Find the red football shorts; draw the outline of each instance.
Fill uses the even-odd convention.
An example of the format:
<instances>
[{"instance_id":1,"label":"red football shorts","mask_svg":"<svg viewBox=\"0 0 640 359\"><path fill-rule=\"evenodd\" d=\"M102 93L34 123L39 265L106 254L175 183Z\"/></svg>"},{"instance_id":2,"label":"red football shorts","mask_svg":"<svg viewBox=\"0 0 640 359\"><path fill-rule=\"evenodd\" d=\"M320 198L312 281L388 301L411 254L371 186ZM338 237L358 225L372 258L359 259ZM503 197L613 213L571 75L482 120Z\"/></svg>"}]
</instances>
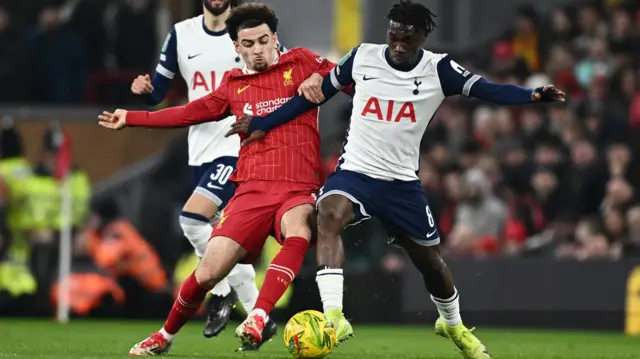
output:
<instances>
[{"instance_id":1,"label":"red football shorts","mask_svg":"<svg viewBox=\"0 0 640 359\"><path fill-rule=\"evenodd\" d=\"M294 207L306 204L314 205L318 186L311 184L284 182L258 181L242 182L237 188L234 195L224 209L218 222L213 229L212 238L219 236L227 237L239 243L248 253L243 263L252 264L260 254L268 236L273 235L280 243L282 235L280 225L283 214Z\"/></svg>"}]
</instances>

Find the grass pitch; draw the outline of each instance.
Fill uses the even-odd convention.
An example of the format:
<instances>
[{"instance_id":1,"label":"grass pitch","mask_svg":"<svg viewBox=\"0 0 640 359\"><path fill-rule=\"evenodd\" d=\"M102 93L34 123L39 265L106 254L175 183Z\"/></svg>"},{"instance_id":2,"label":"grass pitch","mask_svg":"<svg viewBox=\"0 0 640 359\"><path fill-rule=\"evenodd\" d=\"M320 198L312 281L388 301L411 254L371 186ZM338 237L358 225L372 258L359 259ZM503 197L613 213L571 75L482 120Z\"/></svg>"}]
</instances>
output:
<instances>
[{"instance_id":1,"label":"grass pitch","mask_svg":"<svg viewBox=\"0 0 640 359\"><path fill-rule=\"evenodd\" d=\"M148 322L94 321L76 320L66 325L59 325L52 321L0 319L0 358L61 358L70 359L127 358L128 351L131 346L159 328L161 322ZM493 358L500 359L623 359L640 358L640 337L628 337L614 333L589 333L558 331L499 330L479 328L477 334L487 346ZM454 344L436 336L431 327L360 326L356 324L354 328L356 337L335 350L328 358L339 359L419 358L428 359L461 359ZM237 353L238 342L233 336L234 325L230 325L218 338L204 339L201 333L202 321L188 324L177 338L169 357L182 358L237 358L291 358L283 345L281 324L277 337L256 353Z\"/></svg>"}]
</instances>

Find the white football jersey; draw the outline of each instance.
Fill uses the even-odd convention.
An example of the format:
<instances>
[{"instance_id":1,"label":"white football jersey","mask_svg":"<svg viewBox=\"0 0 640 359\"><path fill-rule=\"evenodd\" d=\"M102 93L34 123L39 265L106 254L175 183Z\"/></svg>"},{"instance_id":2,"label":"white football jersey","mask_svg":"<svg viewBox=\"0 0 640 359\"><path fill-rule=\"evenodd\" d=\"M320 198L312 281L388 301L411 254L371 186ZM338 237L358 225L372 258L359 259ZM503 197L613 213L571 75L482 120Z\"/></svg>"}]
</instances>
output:
<instances>
[{"instance_id":1,"label":"white football jersey","mask_svg":"<svg viewBox=\"0 0 640 359\"><path fill-rule=\"evenodd\" d=\"M178 71L184 79L188 88L188 97L190 101L200 98L213 91L219 86L225 72L234 68L244 68L244 63L236 52L232 41L226 30L218 32L212 32L204 26L204 14L176 24L167 38L163 47L156 73L172 80ZM189 149L189 165L196 166L210 162L217 158L225 156L238 156L240 145L239 137L234 135L228 138L223 137L235 120L235 115L220 121L205 123L190 127L188 139Z\"/></svg>"},{"instance_id":2,"label":"white football jersey","mask_svg":"<svg viewBox=\"0 0 640 359\"><path fill-rule=\"evenodd\" d=\"M468 95L472 86L480 77L465 70L445 54L437 54L423 50L418 64L409 71L400 71L390 67L386 45L362 44L341 59L340 64L330 73L332 84L339 89L355 83L351 120L343 152L338 165L340 169L358 172L374 178L389 180L418 180L417 173L419 169L420 143L426 128L440 105L446 96L458 94Z\"/></svg>"}]
</instances>

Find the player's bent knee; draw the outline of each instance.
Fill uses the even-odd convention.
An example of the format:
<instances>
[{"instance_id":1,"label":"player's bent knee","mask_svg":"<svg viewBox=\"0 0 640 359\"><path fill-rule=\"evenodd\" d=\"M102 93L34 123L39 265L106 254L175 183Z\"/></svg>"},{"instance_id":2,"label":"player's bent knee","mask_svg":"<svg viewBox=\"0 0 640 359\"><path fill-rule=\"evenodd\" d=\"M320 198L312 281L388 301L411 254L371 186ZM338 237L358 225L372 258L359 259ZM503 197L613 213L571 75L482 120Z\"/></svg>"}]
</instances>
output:
<instances>
[{"instance_id":1,"label":"player's bent knee","mask_svg":"<svg viewBox=\"0 0 640 359\"><path fill-rule=\"evenodd\" d=\"M194 275L198 284L204 287L211 288L215 287L216 284L225 277L218 274L209 267L205 266L198 266L195 271Z\"/></svg>"},{"instance_id":2,"label":"player's bent knee","mask_svg":"<svg viewBox=\"0 0 640 359\"><path fill-rule=\"evenodd\" d=\"M218 212L219 206L215 203L209 198L202 194L197 192L193 192L183 207L183 211L192 213L196 213L205 217L211 220L216 214Z\"/></svg>"},{"instance_id":3,"label":"player's bent knee","mask_svg":"<svg viewBox=\"0 0 640 359\"><path fill-rule=\"evenodd\" d=\"M247 251L239 244L230 238L221 236L216 236L210 241L203 257L195 271L195 278L200 285L207 287L213 287L228 274L239 261L247 255Z\"/></svg>"},{"instance_id":4,"label":"player's bent knee","mask_svg":"<svg viewBox=\"0 0 640 359\"><path fill-rule=\"evenodd\" d=\"M183 211L179 218L179 223L185 237L187 238L194 248L197 256L202 258L206 250L211 232L211 226L208 219L206 217L193 213Z\"/></svg>"}]
</instances>

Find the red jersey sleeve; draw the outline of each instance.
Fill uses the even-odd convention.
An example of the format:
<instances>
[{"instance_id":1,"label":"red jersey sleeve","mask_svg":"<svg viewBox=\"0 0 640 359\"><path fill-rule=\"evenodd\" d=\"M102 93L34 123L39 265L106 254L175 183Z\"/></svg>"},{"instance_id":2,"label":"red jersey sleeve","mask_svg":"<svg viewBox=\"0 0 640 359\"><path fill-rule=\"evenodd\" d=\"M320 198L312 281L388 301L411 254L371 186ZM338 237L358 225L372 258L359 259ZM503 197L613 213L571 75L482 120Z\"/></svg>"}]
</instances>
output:
<instances>
[{"instance_id":1,"label":"red jersey sleeve","mask_svg":"<svg viewBox=\"0 0 640 359\"><path fill-rule=\"evenodd\" d=\"M132 127L163 128L167 128L186 127L197 124L216 121L226 118L229 112L229 103L228 98L230 77L228 72L226 72L219 87L213 92L209 94L182 106L173 107L154 112L142 111L128 111L126 117L127 126Z\"/></svg>"},{"instance_id":2,"label":"red jersey sleeve","mask_svg":"<svg viewBox=\"0 0 640 359\"><path fill-rule=\"evenodd\" d=\"M298 53L298 58L303 66L312 73L317 73L325 77L329 74L332 69L336 66L336 64L306 48L299 48Z\"/></svg>"}]
</instances>

